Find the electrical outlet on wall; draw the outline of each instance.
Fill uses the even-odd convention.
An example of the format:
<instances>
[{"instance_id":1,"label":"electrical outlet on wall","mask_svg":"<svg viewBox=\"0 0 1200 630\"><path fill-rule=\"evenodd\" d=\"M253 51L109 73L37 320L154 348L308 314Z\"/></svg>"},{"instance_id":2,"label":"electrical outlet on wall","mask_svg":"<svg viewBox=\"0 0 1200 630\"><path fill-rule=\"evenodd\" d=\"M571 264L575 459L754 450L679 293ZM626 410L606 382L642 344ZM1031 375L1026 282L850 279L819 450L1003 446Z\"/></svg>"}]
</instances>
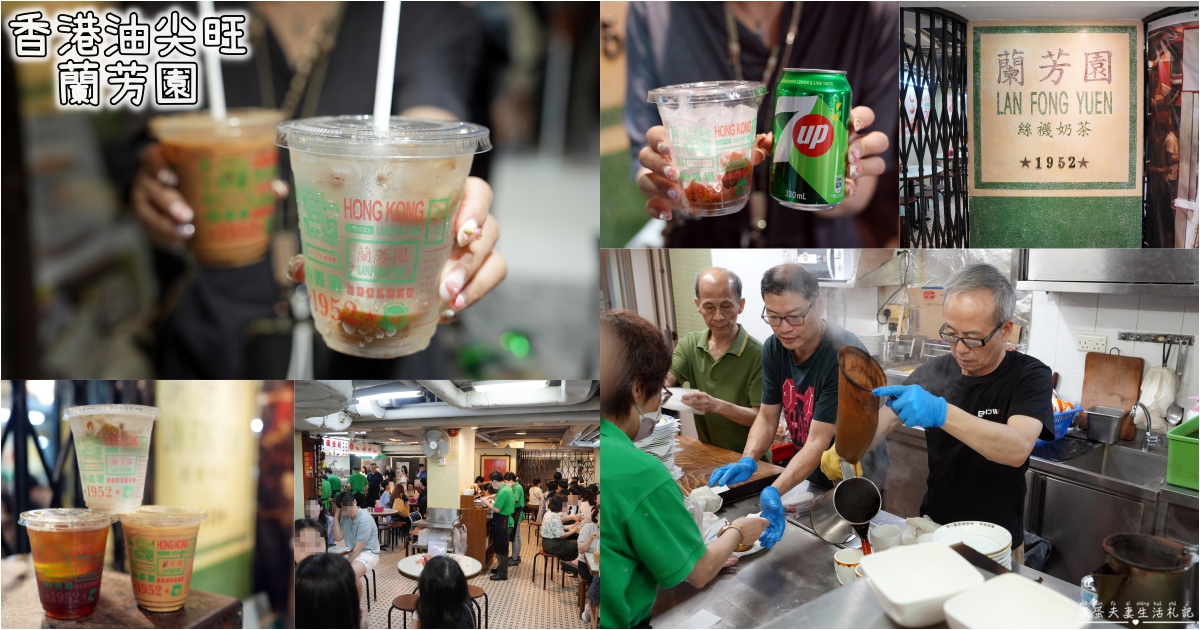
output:
<instances>
[{"instance_id":1,"label":"electrical outlet on wall","mask_svg":"<svg viewBox=\"0 0 1200 630\"><path fill-rule=\"evenodd\" d=\"M1100 352L1102 353L1107 351L1106 336L1100 335L1094 335L1080 334L1077 339L1077 350L1081 352Z\"/></svg>"}]
</instances>

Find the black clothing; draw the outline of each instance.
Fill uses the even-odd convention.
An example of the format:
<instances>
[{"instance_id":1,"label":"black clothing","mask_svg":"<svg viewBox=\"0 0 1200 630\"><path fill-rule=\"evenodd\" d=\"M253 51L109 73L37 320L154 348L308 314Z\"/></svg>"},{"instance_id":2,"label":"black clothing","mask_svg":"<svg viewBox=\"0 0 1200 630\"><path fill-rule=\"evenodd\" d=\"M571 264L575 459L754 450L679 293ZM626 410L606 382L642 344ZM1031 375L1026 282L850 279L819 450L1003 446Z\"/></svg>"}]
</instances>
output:
<instances>
[{"instance_id":1,"label":"black clothing","mask_svg":"<svg viewBox=\"0 0 1200 630\"><path fill-rule=\"evenodd\" d=\"M1023 512L1026 488L1025 473L1029 464L1028 457L1019 468L992 462L941 428L926 429L929 468L927 493L923 499L920 513L941 524L965 520L987 521L1005 527L1012 534L1013 547L1023 544ZM904 384L918 384L931 393L945 398L948 403L990 422L1006 423L1014 415L1032 417L1044 423L1040 439L1053 439L1054 430L1051 369L1034 357L1008 350L1000 365L990 374L980 377L965 376L951 354L928 360L910 375Z\"/></svg>"}]
</instances>

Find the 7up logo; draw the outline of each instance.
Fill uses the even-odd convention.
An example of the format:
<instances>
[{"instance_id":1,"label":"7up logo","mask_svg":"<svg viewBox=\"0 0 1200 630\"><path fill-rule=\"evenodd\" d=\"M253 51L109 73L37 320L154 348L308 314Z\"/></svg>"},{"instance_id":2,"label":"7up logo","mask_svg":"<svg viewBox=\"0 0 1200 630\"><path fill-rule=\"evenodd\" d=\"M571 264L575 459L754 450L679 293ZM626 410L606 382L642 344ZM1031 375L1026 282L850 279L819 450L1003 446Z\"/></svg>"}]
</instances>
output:
<instances>
[{"instance_id":1,"label":"7up logo","mask_svg":"<svg viewBox=\"0 0 1200 630\"><path fill-rule=\"evenodd\" d=\"M794 147L807 157L818 157L826 153L832 144L834 135L831 122L825 117L819 114L808 114L799 118L794 124L792 130L792 138Z\"/></svg>"}]
</instances>

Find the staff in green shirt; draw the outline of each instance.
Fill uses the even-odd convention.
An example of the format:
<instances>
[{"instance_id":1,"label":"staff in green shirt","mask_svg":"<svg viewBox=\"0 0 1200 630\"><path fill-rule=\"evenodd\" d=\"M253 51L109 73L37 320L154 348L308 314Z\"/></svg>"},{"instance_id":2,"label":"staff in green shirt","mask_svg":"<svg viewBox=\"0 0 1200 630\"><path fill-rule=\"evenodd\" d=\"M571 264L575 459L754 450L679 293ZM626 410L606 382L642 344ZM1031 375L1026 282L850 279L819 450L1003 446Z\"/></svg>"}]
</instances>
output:
<instances>
[{"instance_id":1,"label":"staff in green shirt","mask_svg":"<svg viewBox=\"0 0 1200 630\"><path fill-rule=\"evenodd\" d=\"M515 566L519 564L521 558L520 523L523 513L523 507L525 503L525 492L514 471L507 471L504 477L513 494L514 508L513 514L514 526L510 531L511 536L512 552L509 562L510 566Z\"/></svg>"},{"instance_id":2,"label":"staff in green shirt","mask_svg":"<svg viewBox=\"0 0 1200 630\"><path fill-rule=\"evenodd\" d=\"M494 469L489 475L489 479L496 494L491 497L483 498L488 508L495 513L491 517L493 546L497 559L497 566L490 579L494 581L508 580L508 553L510 534L510 529L513 525L512 514L515 506L511 489L504 481L504 476Z\"/></svg>"},{"instance_id":3,"label":"staff in green shirt","mask_svg":"<svg viewBox=\"0 0 1200 630\"><path fill-rule=\"evenodd\" d=\"M366 502L366 496L365 491L368 485L368 480L365 474L359 470L355 470L355 472L350 475L348 480L351 492L355 497L356 501L360 507L369 507L364 505Z\"/></svg>"},{"instance_id":4,"label":"staff in green shirt","mask_svg":"<svg viewBox=\"0 0 1200 630\"><path fill-rule=\"evenodd\" d=\"M329 501L331 494L331 487L328 478L323 478L320 483L320 497L321 503L328 511L330 508Z\"/></svg>"},{"instance_id":5,"label":"staff in green shirt","mask_svg":"<svg viewBox=\"0 0 1200 630\"><path fill-rule=\"evenodd\" d=\"M730 270L715 267L704 270L695 277L695 305L705 324L706 330L687 333L676 344L669 372L665 380L666 387L684 383L701 391L683 396L681 402L702 413L695 418L697 436L703 442L738 453L743 452L750 430L758 414L762 390L762 344L751 336L737 321L745 306L740 278Z\"/></svg>"},{"instance_id":6,"label":"staff in green shirt","mask_svg":"<svg viewBox=\"0 0 1200 630\"><path fill-rule=\"evenodd\" d=\"M342 489L342 482L340 478L335 475L330 467L326 467L325 470L330 489L330 493L329 495L331 499L340 496Z\"/></svg>"},{"instance_id":7,"label":"staff in green shirt","mask_svg":"<svg viewBox=\"0 0 1200 630\"><path fill-rule=\"evenodd\" d=\"M730 558L738 544L751 545L763 531L766 520L747 516L736 520L707 547L692 517L684 506L682 490L659 460L637 449L632 442L650 435L660 415L662 384L670 364L671 352L661 332L651 323L630 311L612 310L600 313L601 383L601 442L603 486L610 489L605 525L601 530L601 545L607 579L601 593L601 626L608 628L648 627L658 588L670 588L685 580L700 589L708 584Z\"/></svg>"}]
</instances>

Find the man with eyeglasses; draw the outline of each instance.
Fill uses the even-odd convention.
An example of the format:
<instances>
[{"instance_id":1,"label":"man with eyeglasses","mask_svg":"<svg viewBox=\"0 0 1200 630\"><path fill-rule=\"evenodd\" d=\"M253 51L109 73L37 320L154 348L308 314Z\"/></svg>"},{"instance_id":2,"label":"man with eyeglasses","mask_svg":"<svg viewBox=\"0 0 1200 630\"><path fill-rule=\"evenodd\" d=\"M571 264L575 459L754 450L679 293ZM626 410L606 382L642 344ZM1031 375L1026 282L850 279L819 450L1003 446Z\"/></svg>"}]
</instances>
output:
<instances>
[{"instance_id":1,"label":"man with eyeglasses","mask_svg":"<svg viewBox=\"0 0 1200 630\"><path fill-rule=\"evenodd\" d=\"M925 429L929 474L920 513L941 524L967 520L991 522L1007 529L1011 535L1013 563L1024 564L1023 512L1029 457L1037 439L1053 439L1052 371L1035 357L1005 349L1005 341L1014 326L1015 293L1007 278L991 265L973 264L956 271L945 287L941 338L949 343L953 353L926 361L909 376L904 385L881 387L873 392L886 400L880 412L876 442L902 425Z\"/></svg>"},{"instance_id":2,"label":"man with eyeglasses","mask_svg":"<svg viewBox=\"0 0 1200 630\"><path fill-rule=\"evenodd\" d=\"M695 305L707 329L684 334L675 347L670 370L665 380L667 388L682 383L701 391L684 395L681 402L701 413L695 417L696 432L702 442L735 452L742 452L758 412L762 389L762 344L751 336L737 321L745 306L740 278L730 270L714 267L698 273L695 284Z\"/></svg>"},{"instance_id":3,"label":"man with eyeglasses","mask_svg":"<svg viewBox=\"0 0 1200 630\"><path fill-rule=\"evenodd\" d=\"M817 278L799 264L782 264L769 269L762 277L761 290L764 303L763 319L771 326L773 334L763 345L761 405L739 462L716 469L710 476L709 485L716 486L747 481L757 469L756 461L770 448L782 412L791 440L800 449L773 484L761 493L759 506L770 523L759 540L769 549L783 536L785 525L781 495L806 479L825 487L832 487L832 481L820 469L822 456L830 447L834 437L838 403L838 350L848 345L866 350L855 335L823 319L824 303ZM861 462L863 475L883 489L889 461L886 443L881 441L865 455Z\"/></svg>"}]
</instances>

